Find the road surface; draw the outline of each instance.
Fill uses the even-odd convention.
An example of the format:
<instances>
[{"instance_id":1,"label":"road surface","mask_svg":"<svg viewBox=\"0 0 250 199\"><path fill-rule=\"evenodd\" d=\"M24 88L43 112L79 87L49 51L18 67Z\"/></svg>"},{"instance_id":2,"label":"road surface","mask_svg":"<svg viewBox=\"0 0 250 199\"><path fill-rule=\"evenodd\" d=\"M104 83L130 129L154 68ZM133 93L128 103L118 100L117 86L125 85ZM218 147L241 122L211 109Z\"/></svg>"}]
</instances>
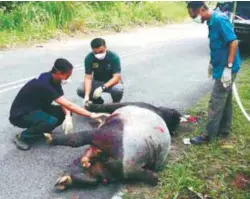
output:
<instances>
[{"instance_id":1,"label":"road surface","mask_svg":"<svg viewBox=\"0 0 250 199\"><path fill-rule=\"evenodd\" d=\"M0 121L0 174L1 178L0 185L0 198L7 199L51 199L72 198L77 195L81 198L96 199L109 199L118 190L120 185L100 186L94 189L72 190L62 193L53 192L53 186L60 174L66 169L68 164L82 152L82 148L75 149L64 147L49 147L44 142L40 142L27 152L17 150L12 142L14 135L21 130L12 126L8 120L10 105L20 87L32 77L38 75L42 72L50 70L56 58L61 57L69 59L76 67L72 77L72 82L64 87L66 96L81 106L82 100L76 96L76 89L82 80L84 75L83 65L85 56L90 50L89 42L92 38L84 40L77 40L58 43L54 42L28 48L22 48L0 52L0 104L1 108ZM128 33L122 33L105 36L108 48L117 52L121 57L123 79L125 83L125 91L123 101L142 101L158 105L170 107L183 111L197 102L199 98L211 89L213 82L207 78L207 67L209 59L209 53L207 35L207 29L206 25L184 24L182 25L170 25L165 27L142 29ZM75 130L91 128L88 120L75 115ZM104 94L104 99L111 101L110 96ZM54 132L60 132L62 128L57 128Z\"/></svg>"}]
</instances>

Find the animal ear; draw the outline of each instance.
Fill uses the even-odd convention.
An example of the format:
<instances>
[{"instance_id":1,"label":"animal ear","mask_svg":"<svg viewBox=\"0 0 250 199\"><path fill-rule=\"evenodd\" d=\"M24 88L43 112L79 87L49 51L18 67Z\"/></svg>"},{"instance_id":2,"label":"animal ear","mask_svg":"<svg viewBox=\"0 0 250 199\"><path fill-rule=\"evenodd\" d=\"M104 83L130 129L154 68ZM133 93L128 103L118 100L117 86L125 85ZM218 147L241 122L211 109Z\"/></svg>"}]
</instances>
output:
<instances>
[{"instance_id":1,"label":"animal ear","mask_svg":"<svg viewBox=\"0 0 250 199\"><path fill-rule=\"evenodd\" d=\"M159 107L160 111L163 113L164 113L165 116L169 116L180 117L182 116L180 112L179 112L175 109L164 107Z\"/></svg>"},{"instance_id":2,"label":"animal ear","mask_svg":"<svg viewBox=\"0 0 250 199\"><path fill-rule=\"evenodd\" d=\"M159 107L159 109L163 118L165 122L166 123L171 135L175 134L172 132L176 129L180 122L181 115L177 110L165 107Z\"/></svg>"}]
</instances>

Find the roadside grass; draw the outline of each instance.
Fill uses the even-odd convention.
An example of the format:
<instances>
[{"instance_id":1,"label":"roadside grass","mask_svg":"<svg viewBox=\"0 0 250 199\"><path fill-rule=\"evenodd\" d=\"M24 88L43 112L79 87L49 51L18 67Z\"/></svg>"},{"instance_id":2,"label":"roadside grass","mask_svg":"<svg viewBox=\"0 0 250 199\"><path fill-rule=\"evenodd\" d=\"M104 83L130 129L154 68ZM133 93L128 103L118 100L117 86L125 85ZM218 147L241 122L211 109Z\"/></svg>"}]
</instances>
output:
<instances>
[{"instance_id":1,"label":"roadside grass","mask_svg":"<svg viewBox=\"0 0 250 199\"><path fill-rule=\"evenodd\" d=\"M250 199L250 125L239 109L233 97L233 119L232 132L229 139L219 139L207 145L198 146L184 145L181 140L186 137L190 137L197 134L204 129L206 123L208 102L210 94L202 98L196 106L187 111L190 114L195 115L201 112L205 113L200 125L196 127L194 131L190 133L180 133L177 137L173 138L173 149L164 169L159 174L161 183L154 188L141 184L134 187L128 186L125 190L125 198L131 198L142 199L146 198L179 199L197 199L202 198L225 199ZM250 113L250 59L247 59L243 64L240 72L236 80L236 85L243 105L247 112Z\"/></svg>"},{"instance_id":2,"label":"roadside grass","mask_svg":"<svg viewBox=\"0 0 250 199\"><path fill-rule=\"evenodd\" d=\"M16 6L9 10L5 7L0 8L0 48L3 47L14 46L17 44L38 41L44 41L53 38L57 38L82 33L87 34L93 31L103 33L103 32L112 31L119 32L128 27L133 27L147 25L155 25L166 24L176 22L181 22L187 18L188 14L186 8L186 4L183 2L103 2L71 2L25 2L17 4L13 3Z\"/></svg>"}]
</instances>

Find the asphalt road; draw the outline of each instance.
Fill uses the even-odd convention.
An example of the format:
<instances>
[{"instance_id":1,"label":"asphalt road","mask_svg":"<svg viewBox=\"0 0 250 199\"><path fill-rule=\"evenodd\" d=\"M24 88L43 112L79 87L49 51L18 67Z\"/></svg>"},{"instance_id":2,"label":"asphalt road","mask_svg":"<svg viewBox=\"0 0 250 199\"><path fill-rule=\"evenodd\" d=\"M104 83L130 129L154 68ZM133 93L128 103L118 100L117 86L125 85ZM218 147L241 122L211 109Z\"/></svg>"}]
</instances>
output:
<instances>
[{"instance_id":1,"label":"asphalt road","mask_svg":"<svg viewBox=\"0 0 250 199\"><path fill-rule=\"evenodd\" d=\"M0 198L7 199L51 199L72 198L77 195L81 198L96 199L109 199L119 189L120 185L102 186L92 189L72 190L62 193L55 193L52 188L56 180L72 161L81 153L83 148L74 149L65 147L49 147L44 142L40 142L29 151L25 152L17 150L12 143L13 136L21 130L13 127L8 120L10 105L20 87L30 78L50 69L55 59L61 57L69 59L76 67L71 83L65 86L64 90L67 97L80 105L82 100L76 96L76 88L83 79L84 71L83 64L85 55L90 51L89 43L92 38L84 40L77 40L59 43L51 42L38 47L22 48L0 52L0 104L1 108L0 121L0 193ZM125 83L125 92L123 101L142 101L154 104L175 108L183 112L187 108L195 104L199 98L211 89L213 82L207 78L207 68L209 57L207 34L207 26L193 24L173 25L158 28L142 29L133 32L110 35L105 37L108 47L118 53L121 57L123 79ZM75 130L91 128L88 120L75 115ZM111 98L107 95L103 95L108 102ZM58 128L55 132L60 132L62 128Z\"/></svg>"}]
</instances>

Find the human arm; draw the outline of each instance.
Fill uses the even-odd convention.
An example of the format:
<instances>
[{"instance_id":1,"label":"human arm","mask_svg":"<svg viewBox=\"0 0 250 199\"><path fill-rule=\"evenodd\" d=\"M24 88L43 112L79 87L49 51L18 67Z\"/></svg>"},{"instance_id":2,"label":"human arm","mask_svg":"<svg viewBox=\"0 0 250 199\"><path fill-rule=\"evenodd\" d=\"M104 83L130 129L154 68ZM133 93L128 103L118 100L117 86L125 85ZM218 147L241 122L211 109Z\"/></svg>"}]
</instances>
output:
<instances>
[{"instance_id":1,"label":"human arm","mask_svg":"<svg viewBox=\"0 0 250 199\"><path fill-rule=\"evenodd\" d=\"M97 88L94 93L94 98L98 98L104 90L113 86L117 84L121 81L121 65L119 56L115 55L115 57L113 59L110 63L113 76L109 81L105 82L103 86Z\"/></svg>"},{"instance_id":2,"label":"human arm","mask_svg":"<svg viewBox=\"0 0 250 199\"><path fill-rule=\"evenodd\" d=\"M107 88L111 87L117 84L121 81L121 65L120 58L117 54L113 60L112 59L111 65L113 76L111 79L104 84L104 87Z\"/></svg>"},{"instance_id":3,"label":"human arm","mask_svg":"<svg viewBox=\"0 0 250 199\"><path fill-rule=\"evenodd\" d=\"M221 33L223 40L227 43L229 52L228 55L227 65L234 62L234 60L238 46L237 36L236 35L234 31L233 25L232 24L228 19L223 17L219 22Z\"/></svg>"},{"instance_id":4,"label":"human arm","mask_svg":"<svg viewBox=\"0 0 250 199\"><path fill-rule=\"evenodd\" d=\"M92 82L92 72L93 74L92 65L92 60L89 54L85 59L85 72L84 83L85 99L86 97L89 98L91 92Z\"/></svg>"},{"instance_id":5,"label":"human arm","mask_svg":"<svg viewBox=\"0 0 250 199\"><path fill-rule=\"evenodd\" d=\"M228 49L228 56L225 65L221 79L221 81L224 87L226 88L232 84L232 70L233 64L238 46L238 43L236 35L234 32L233 26L230 21L226 18L221 18L220 23L220 30L222 37L224 41L227 45Z\"/></svg>"},{"instance_id":6,"label":"human arm","mask_svg":"<svg viewBox=\"0 0 250 199\"><path fill-rule=\"evenodd\" d=\"M63 107L63 108L68 110L76 114L83 116L91 117L91 112L88 111L75 104L71 102L63 96L62 96L55 100L55 102L56 102Z\"/></svg>"},{"instance_id":7,"label":"human arm","mask_svg":"<svg viewBox=\"0 0 250 199\"><path fill-rule=\"evenodd\" d=\"M86 116L96 120L101 123L104 122L99 118L103 117L107 117L111 114L102 113L96 114L98 113L92 113L71 102L68 100L63 96L62 96L55 100L55 102L56 102L63 107L69 110L74 113L82 116Z\"/></svg>"},{"instance_id":8,"label":"human arm","mask_svg":"<svg viewBox=\"0 0 250 199\"><path fill-rule=\"evenodd\" d=\"M107 88L112 87L114 85L118 84L121 80L121 74L119 73L115 73L117 74L113 74L113 76L109 81L104 84L104 87Z\"/></svg>"},{"instance_id":9,"label":"human arm","mask_svg":"<svg viewBox=\"0 0 250 199\"><path fill-rule=\"evenodd\" d=\"M234 41L229 42L229 51L228 60L228 64L233 63L236 53L238 46L238 41L236 40L232 40Z\"/></svg>"},{"instance_id":10,"label":"human arm","mask_svg":"<svg viewBox=\"0 0 250 199\"><path fill-rule=\"evenodd\" d=\"M92 75L86 74L85 73L84 83L84 87L85 95L84 102L85 102L89 101L89 97L91 92L92 84Z\"/></svg>"},{"instance_id":11,"label":"human arm","mask_svg":"<svg viewBox=\"0 0 250 199\"><path fill-rule=\"evenodd\" d=\"M63 107L62 106L63 111L65 114L66 115L71 115L71 111L70 111L67 109Z\"/></svg>"}]
</instances>

